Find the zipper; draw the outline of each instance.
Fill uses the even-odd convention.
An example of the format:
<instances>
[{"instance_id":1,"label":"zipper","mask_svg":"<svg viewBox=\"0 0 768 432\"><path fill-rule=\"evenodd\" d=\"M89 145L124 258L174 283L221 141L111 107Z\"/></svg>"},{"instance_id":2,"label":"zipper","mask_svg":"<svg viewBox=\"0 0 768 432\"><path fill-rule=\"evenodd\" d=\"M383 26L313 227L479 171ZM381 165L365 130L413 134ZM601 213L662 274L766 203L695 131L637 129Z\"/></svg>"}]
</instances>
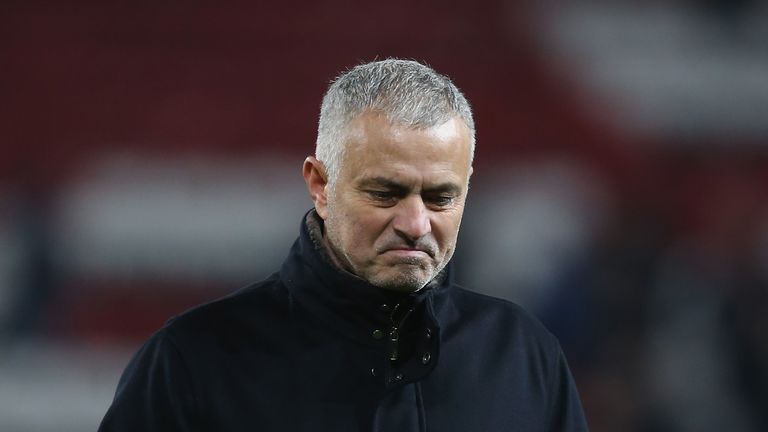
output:
<instances>
[{"instance_id":1,"label":"zipper","mask_svg":"<svg viewBox=\"0 0 768 432\"><path fill-rule=\"evenodd\" d=\"M399 360L399 344L400 330L408 317L413 311L415 307L411 306L397 319L397 313L402 303L397 303L393 309L390 319L391 325L389 335L390 343L389 360L394 362Z\"/></svg>"}]
</instances>

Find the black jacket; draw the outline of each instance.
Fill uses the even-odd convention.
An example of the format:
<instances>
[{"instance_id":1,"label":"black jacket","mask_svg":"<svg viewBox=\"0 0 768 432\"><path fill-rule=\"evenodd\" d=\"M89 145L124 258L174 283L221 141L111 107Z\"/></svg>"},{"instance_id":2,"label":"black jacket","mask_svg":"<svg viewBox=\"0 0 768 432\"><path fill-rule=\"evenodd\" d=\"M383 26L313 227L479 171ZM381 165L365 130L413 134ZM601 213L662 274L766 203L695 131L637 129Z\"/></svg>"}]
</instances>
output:
<instances>
[{"instance_id":1,"label":"black jacket","mask_svg":"<svg viewBox=\"0 0 768 432\"><path fill-rule=\"evenodd\" d=\"M147 341L130 362L119 383L115 398L100 426L101 432L248 431L428 431L432 432L531 431L587 431L576 389L558 342L539 322L510 302L470 292L451 283L450 265L441 283L404 296L375 288L356 277L332 267L317 249L304 222L301 233L278 274L228 296L175 317Z\"/></svg>"}]
</instances>

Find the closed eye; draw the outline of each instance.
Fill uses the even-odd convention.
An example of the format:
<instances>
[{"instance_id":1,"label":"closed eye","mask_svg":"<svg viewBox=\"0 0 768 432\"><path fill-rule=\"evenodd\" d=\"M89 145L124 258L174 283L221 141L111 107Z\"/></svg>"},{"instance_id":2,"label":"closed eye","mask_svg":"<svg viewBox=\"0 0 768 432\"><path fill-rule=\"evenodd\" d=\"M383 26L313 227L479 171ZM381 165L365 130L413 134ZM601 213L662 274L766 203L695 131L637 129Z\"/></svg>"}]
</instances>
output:
<instances>
[{"instance_id":1,"label":"closed eye","mask_svg":"<svg viewBox=\"0 0 768 432\"><path fill-rule=\"evenodd\" d=\"M369 199L378 205L387 206L394 205L399 197L398 194L391 191L373 190L364 191L369 198Z\"/></svg>"},{"instance_id":2,"label":"closed eye","mask_svg":"<svg viewBox=\"0 0 768 432\"><path fill-rule=\"evenodd\" d=\"M455 201L456 197L453 195L433 195L424 197L425 203L433 207L442 208L451 206Z\"/></svg>"},{"instance_id":3,"label":"closed eye","mask_svg":"<svg viewBox=\"0 0 768 432\"><path fill-rule=\"evenodd\" d=\"M367 194L372 198L379 200L384 200L392 198L392 194L390 192L378 191L367 191Z\"/></svg>"}]
</instances>

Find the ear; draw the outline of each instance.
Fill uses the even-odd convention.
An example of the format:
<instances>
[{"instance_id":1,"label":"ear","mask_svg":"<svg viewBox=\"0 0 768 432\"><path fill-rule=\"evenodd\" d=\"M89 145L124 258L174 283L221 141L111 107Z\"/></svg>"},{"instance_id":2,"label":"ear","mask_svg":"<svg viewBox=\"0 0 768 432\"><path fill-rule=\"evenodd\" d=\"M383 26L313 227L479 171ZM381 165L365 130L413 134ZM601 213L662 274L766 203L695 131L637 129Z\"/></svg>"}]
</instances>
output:
<instances>
[{"instance_id":1,"label":"ear","mask_svg":"<svg viewBox=\"0 0 768 432\"><path fill-rule=\"evenodd\" d=\"M318 214L321 218L325 219L327 215L327 197L326 193L327 177L323 164L313 156L308 156L305 160L303 166L303 175L308 191L310 197Z\"/></svg>"}]
</instances>

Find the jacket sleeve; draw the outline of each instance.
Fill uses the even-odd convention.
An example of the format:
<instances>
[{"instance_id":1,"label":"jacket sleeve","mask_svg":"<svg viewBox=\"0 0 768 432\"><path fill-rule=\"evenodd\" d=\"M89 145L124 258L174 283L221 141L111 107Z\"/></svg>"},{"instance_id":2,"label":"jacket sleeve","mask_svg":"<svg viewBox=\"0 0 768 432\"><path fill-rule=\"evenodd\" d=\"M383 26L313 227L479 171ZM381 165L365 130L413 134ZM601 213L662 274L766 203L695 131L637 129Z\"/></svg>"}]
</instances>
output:
<instances>
[{"instance_id":1,"label":"jacket sleeve","mask_svg":"<svg viewBox=\"0 0 768 432\"><path fill-rule=\"evenodd\" d=\"M99 432L141 431L146 432L189 432L199 430L197 403L193 390L189 372L178 349L164 329L150 338L133 357L120 379L114 399L99 428Z\"/></svg>"},{"instance_id":2,"label":"jacket sleeve","mask_svg":"<svg viewBox=\"0 0 768 432\"><path fill-rule=\"evenodd\" d=\"M551 414L549 417L552 421L551 426L548 430L555 432L588 432L588 427L575 383L568 366L565 356L560 348L558 343L558 352L557 359L554 365L553 377L551 390L552 392Z\"/></svg>"}]
</instances>

